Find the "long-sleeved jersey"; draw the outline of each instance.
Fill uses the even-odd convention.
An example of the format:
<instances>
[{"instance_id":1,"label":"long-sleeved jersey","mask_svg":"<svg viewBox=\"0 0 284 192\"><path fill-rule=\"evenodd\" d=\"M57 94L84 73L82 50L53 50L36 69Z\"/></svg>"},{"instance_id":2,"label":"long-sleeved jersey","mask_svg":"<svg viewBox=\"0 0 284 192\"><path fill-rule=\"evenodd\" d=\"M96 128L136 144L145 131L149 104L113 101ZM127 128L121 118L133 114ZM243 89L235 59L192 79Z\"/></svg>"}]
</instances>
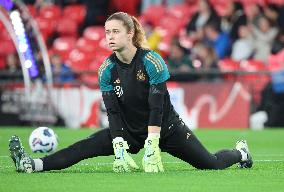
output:
<instances>
[{"instance_id":1,"label":"long-sleeved jersey","mask_svg":"<svg viewBox=\"0 0 284 192\"><path fill-rule=\"evenodd\" d=\"M165 82L169 79L170 76L166 64L159 54L153 51L138 48L137 51L130 64L123 63L113 54L106 59L99 69L99 82L108 115L110 129L112 137L123 136L123 130L126 130L138 137L147 135L148 131L148 126L161 126L161 136L165 135L171 127L170 126L171 119L178 117L172 106Z\"/></svg>"}]
</instances>

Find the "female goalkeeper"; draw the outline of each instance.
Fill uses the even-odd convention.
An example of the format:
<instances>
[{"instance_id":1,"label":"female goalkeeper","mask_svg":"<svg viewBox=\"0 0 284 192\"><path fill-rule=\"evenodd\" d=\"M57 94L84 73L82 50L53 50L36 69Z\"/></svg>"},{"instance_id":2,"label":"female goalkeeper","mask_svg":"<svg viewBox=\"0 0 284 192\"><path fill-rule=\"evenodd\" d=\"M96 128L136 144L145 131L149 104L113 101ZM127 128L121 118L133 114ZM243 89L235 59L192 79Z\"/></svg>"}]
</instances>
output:
<instances>
[{"instance_id":1,"label":"female goalkeeper","mask_svg":"<svg viewBox=\"0 0 284 192\"><path fill-rule=\"evenodd\" d=\"M100 156L105 156L114 155L113 171L118 172L128 172L134 169L138 169L137 165L131 157L129 153L134 154L138 153L141 148L145 147L145 153L142 160L143 170L146 172L160 172L164 171L160 151L166 152L188 163L198 169L224 169L234 164L239 163L240 168L248 168L252 167L252 159L245 140L237 142L236 149L219 151L213 154L207 151L194 134L184 123L174 109L170 101L170 97L166 86L166 82L170 76L166 64L159 54L153 51L149 50L144 46L145 40L144 32L140 24L135 17L131 16L126 13L119 12L111 15L105 23L105 30L107 43L114 53L109 56L101 66L98 74L100 87L102 94L103 100L107 110L109 123L109 128L101 130L91 136L53 154L39 159L32 159L24 150L18 137L12 135L9 145L11 156L16 166L16 170L20 172L34 172L64 169L73 165L84 159Z\"/></svg>"}]
</instances>

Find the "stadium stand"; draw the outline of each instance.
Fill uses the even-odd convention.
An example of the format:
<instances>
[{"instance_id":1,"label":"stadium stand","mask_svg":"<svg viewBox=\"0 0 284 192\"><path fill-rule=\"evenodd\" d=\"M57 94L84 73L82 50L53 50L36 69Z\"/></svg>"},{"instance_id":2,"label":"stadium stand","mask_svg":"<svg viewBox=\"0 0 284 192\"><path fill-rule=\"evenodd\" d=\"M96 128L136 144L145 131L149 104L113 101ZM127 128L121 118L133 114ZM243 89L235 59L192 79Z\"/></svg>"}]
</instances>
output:
<instances>
[{"instance_id":1,"label":"stadium stand","mask_svg":"<svg viewBox=\"0 0 284 192\"><path fill-rule=\"evenodd\" d=\"M55 4L43 5L39 7L29 4L27 7L30 13L35 19L49 50L49 53L56 53L77 73L80 80L85 79L89 82L96 82L97 79L95 74L100 64L106 56L112 52L106 47L104 36L104 27L98 25L88 26L84 26L87 13L87 4L79 3L64 6ZM121 2L113 1L116 2L109 7L109 14L112 11L127 11L131 14L137 15L142 23L151 23L153 30L158 31L161 37L158 43L157 50L165 59L168 56L171 42L174 37L179 36L182 45L189 50L189 58L197 40L189 37L185 30L187 25L191 20L193 15L200 10L200 1L194 0L185 0L184 3L172 5L171 7L164 4L156 5L152 5L142 12L138 10L140 0L130 2L127 7L121 6ZM254 82L260 76L257 72L266 74L265 82L269 81L267 75L267 71L275 71L283 68L284 56L283 50L276 54L271 54L268 59L268 64L266 64L252 60L244 61L235 61L228 57L218 61L218 66L225 80L244 81L249 81ZM15 52L15 49L8 33L0 22L0 28L1 32L0 37L1 42L0 47L0 69L5 68L5 55ZM280 8L284 6L284 0L237 0L233 2L240 2L244 7L244 13L251 16L256 17L259 15L251 15L254 4L263 7L268 6L272 4ZM209 0L209 2L217 13L221 21L227 16L231 1L213 0ZM256 74L250 75L238 75L237 70L239 73L253 72ZM83 71L91 71L95 73L85 75ZM200 41L205 41L207 40L202 33ZM222 21L221 26L222 32L226 32L226 27L222 26ZM248 25L252 25L254 21L249 18Z\"/></svg>"}]
</instances>

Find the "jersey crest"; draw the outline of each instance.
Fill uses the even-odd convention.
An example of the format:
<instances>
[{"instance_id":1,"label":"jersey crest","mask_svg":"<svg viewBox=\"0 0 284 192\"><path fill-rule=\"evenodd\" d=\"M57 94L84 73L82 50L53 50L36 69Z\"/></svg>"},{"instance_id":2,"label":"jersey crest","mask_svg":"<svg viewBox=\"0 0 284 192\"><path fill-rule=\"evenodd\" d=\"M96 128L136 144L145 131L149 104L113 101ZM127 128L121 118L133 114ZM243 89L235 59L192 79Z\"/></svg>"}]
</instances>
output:
<instances>
[{"instance_id":1,"label":"jersey crest","mask_svg":"<svg viewBox=\"0 0 284 192\"><path fill-rule=\"evenodd\" d=\"M145 81L146 79L146 77L142 70L138 70L136 76L138 81Z\"/></svg>"}]
</instances>

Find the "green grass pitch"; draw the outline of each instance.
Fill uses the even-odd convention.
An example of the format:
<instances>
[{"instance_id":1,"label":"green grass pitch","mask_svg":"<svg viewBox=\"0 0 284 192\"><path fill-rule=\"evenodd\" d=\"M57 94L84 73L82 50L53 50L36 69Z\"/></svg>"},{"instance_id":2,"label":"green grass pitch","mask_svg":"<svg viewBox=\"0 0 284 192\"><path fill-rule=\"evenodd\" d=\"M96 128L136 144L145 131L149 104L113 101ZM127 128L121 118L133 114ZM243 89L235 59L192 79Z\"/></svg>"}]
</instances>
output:
<instances>
[{"instance_id":1,"label":"green grass pitch","mask_svg":"<svg viewBox=\"0 0 284 192\"><path fill-rule=\"evenodd\" d=\"M8 141L11 135L16 134L21 137L23 143L28 152L30 152L28 145L28 137L32 130L28 128L0 127L0 192L17 191L38 191L36 192L53 191L119 191L123 192L134 191L147 191L151 192L158 191L178 191L182 192L191 191L208 191L229 192L236 191L240 192L255 191L284 191L284 129L279 129L259 131L241 130L197 130L195 133L206 147L212 152L225 148L233 148L237 140L242 139L247 139L252 154L254 159L254 165L252 169L238 169L235 165L225 170L213 171L205 171L197 170L188 164L165 153L162 154L162 159L164 163L165 172L156 174L143 173L142 170L132 173L117 174L112 172L112 166L113 156L107 157L101 157L84 160L73 166L65 170L31 174L17 173L14 168L12 161L9 157L8 148ZM67 146L80 139L84 138L96 130L85 129L75 130L55 128L59 138L59 149ZM132 155L135 161L141 166L142 150L138 155ZM39 155L32 154L33 157L39 157Z\"/></svg>"}]
</instances>

